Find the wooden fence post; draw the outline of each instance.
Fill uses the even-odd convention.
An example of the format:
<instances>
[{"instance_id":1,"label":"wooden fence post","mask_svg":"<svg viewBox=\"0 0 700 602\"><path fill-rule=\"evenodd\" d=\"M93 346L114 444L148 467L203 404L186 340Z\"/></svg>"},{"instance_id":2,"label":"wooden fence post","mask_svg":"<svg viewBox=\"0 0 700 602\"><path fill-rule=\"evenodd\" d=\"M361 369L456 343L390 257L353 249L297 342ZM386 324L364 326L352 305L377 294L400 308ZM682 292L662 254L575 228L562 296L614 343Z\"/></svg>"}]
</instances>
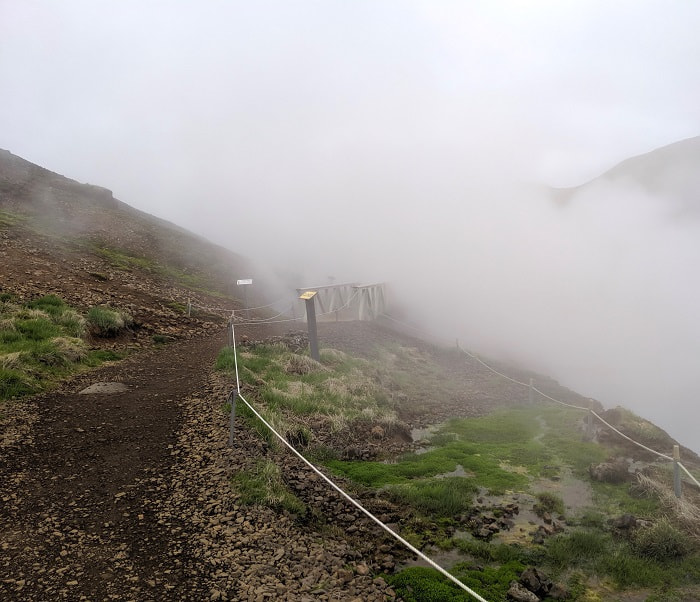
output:
<instances>
[{"instance_id":1,"label":"wooden fence post","mask_svg":"<svg viewBox=\"0 0 700 602\"><path fill-rule=\"evenodd\" d=\"M682 490L680 469L679 465L680 457L680 452L679 445L674 445L673 448L674 479L674 492L676 497L680 499L682 494Z\"/></svg>"}]
</instances>

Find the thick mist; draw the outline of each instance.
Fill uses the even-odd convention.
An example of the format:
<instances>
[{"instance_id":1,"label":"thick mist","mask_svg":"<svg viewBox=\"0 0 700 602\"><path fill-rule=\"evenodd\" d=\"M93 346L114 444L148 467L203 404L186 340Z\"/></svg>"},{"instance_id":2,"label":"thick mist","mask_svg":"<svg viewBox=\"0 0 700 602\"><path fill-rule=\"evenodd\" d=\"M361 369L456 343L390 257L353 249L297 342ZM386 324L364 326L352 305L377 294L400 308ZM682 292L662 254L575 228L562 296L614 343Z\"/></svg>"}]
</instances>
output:
<instances>
[{"instance_id":1,"label":"thick mist","mask_svg":"<svg viewBox=\"0 0 700 602\"><path fill-rule=\"evenodd\" d=\"M696 399L700 386L700 324L696 317L700 291L695 266L700 253L700 222L674 218L667 199L645 197L640 191L603 185L573 198L566 207L555 206L544 197L536 194L493 199L490 213L454 215L451 228L428 235L416 261L431 268L415 276L402 273L400 299L412 298L411 307L449 341L456 336L468 348L553 376L577 392L600 400L607 407L623 405L660 425L687 446L700 450L700 435L696 428Z\"/></svg>"},{"instance_id":2,"label":"thick mist","mask_svg":"<svg viewBox=\"0 0 700 602\"><path fill-rule=\"evenodd\" d=\"M536 369L609 406L624 405L659 424L683 443L700 451L700 438L694 428L700 336L698 280L693 271L700 258L699 182L668 170L670 182L686 179L683 198L641 186L632 178L586 186L564 203L548 187L580 185L625 159L700 133L700 81L694 57L700 56L700 4L644 0L614 3L591 0L534 3L439 0L280 1L118 2L28 0L0 3L0 71L3 83L0 147L69 177L109 188L119 200L200 234L265 266L231 278L252 278L288 295L294 287L346 281L390 282L392 301L425 327L474 350Z\"/></svg>"},{"instance_id":3,"label":"thick mist","mask_svg":"<svg viewBox=\"0 0 700 602\"><path fill-rule=\"evenodd\" d=\"M346 189L336 193L337 204L319 204L319 209L305 216L309 227L299 227L299 239L283 237L269 245L270 259L297 277L300 286L348 281L388 282L392 306L414 323L451 343L456 337L465 348L551 376L580 393L600 401L607 407L622 405L655 422L688 447L700 450L700 433L695 429L696 399L700 386L700 323L695 316L700 305L700 284L695 273L700 251L700 219L681 205L676 196L654 196L632 181L610 182L600 179L574 193L566 202L558 201L550 190L516 183L498 183L486 166L479 174L438 178L432 186L407 170L404 182L358 192ZM698 178L694 173L676 174L679 186Z\"/></svg>"}]
</instances>

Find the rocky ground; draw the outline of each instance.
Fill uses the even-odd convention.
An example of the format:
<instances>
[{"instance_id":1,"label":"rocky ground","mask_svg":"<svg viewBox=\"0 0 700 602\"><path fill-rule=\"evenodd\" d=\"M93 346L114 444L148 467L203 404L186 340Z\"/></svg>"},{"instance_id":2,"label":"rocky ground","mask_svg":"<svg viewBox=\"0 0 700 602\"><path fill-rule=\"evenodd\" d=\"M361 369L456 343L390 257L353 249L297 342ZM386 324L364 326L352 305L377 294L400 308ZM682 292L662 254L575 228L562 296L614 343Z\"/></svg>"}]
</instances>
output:
<instances>
[{"instance_id":1,"label":"rocky ground","mask_svg":"<svg viewBox=\"0 0 700 602\"><path fill-rule=\"evenodd\" d=\"M187 340L135 354L128 359L74 378L53 392L7 405L3 411L0 470L0 522L4 537L0 549L0 591L4 600L384 600L396 597L380 575L411 559L411 555L289 453L271 448L237 418L234 447L228 447L228 418L222 407L234 385L227 376L213 372L214 358L227 339L225 330L209 327ZM427 403L423 389L404 399L402 415L408 427L437 422L446 416L473 415L486 411L494 395L492 376L462 359L454 359L455 377L472 393L472 400L458 396ZM311 510L304 518L257 506L241 506L230 484L232 475L249 468L260 458L270 458L281 467L286 484ZM321 324L322 344L371 357L378 343L395 334L376 324ZM374 457L379 451L407 449L411 440L402 433L376 433L358 428L334 443L347 451L359 448L358 457ZM397 508L373 495L357 493L363 504L385 523L398 526L403 516ZM237 336L248 341L276 332L271 326L240 327ZM501 396L512 403L522 403L523 392L499 383ZM407 344L423 345L417 340L404 337Z\"/></svg>"},{"instance_id":2,"label":"rocky ground","mask_svg":"<svg viewBox=\"0 0 700 602\"><path fill-rule=\"evenodd\" d=\"M292 457L269 449L240 423L233 449L227 446L228 426L222 407L233 384L212 371L214 358L224 341L222 333L170 345L76 378L50 394L10 405L4 413L0 486L2 543L0 549L0 598L8 600L278 600L384 600L395 595L383 580L372 574L393 567L396 555L405 555L374 526ZM264 508L239 506L230 485L231 475L258 458L274 453L289 478L289 486L323 518L310 522ZM87 394L79 392L94 382L121 383L127 390ZM366 502L388 522L395 520L392 509L371 498Z\"/></svg>"},{"instance_id":3,"label":"rocky ground","mask_svg":"<svg viewBox=\"0 0 700 602\"><path fill-rule=\"evenodd\" d=\"M355 600L392 600L397 596L379 575L411 560L410 555L290 454L269 447L237 418L235 446L228 447L228 419L222 408L234 384L213 370L215 355L226 342L225 321L236 301L225 297L233 274L249 274L237 257L114 200L109 191L72 182L0 152L0 292L9 292L24 301L55 293L80 310L108 304L133 314L134 328L116 340L89 341L93 346L130 352L126 360L77 376L46 394L1 405L0 419L0 601L97 600ZM401 399L398 416L408 429L434 424L450 417L480 415L499 405L527 402L527 389L504 380L454 349L441 351L387 324L319 323L322 345L372 358L377 343L389 338L421 351L429 349L449 371L449 386L441 387L427 371ZM282 470L286 484L311 510L302 517L257 506L243 506L230 486L231 477L262 458L272 459ZM405 430L389 433L358 428L329 443L363 459L412 445ZM370 494L355 491L355 495L386 524L397 525L404 518L398 509ZM236 335L251 342L286 333L287 324L241 326ZM582 406L589 401L543 378L535 383L544 392ZM223 266L215 287L186 286L185 275L215 276L216 265ZM98 250L121 251L138 260L125 267ZM182 311L189 297L199 312L189 317ZM95 383L112 383L91 393L80 393ZM509 370L521 382L534 375ZM171 342L154 348L154 335ZM483 521L477 526L491 532L491 524ZM156 263L170 273L152 269Z\"/></svg>"}]
</instances>

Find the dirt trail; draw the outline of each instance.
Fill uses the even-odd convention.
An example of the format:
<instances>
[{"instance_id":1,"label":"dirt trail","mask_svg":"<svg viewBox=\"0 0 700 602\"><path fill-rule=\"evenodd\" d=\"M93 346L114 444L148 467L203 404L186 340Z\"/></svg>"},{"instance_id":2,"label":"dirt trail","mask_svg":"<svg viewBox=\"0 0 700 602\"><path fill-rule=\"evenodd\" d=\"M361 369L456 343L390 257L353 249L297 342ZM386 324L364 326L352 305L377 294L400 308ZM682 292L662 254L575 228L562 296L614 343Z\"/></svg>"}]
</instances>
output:
<instances>
[{"instance_id":1,"label":"dirt trail","mask_svg":"<svg viewBox=\"0 0 700 602\"><path fill-rule=\"evenodd\" d=\"M371 576L386 562L393 563L394 548L368 526L327 487L286 454L274 453L240 422L235 449L227 448L227 418L221 408L233 384L212 371L216 354L225 341L225 332L217 335L177 343L77 377L55 391L9 407L0 423L0 600L384 600L394 594L384 581ZM231 475L268 454L284 466L301 499L322 509L330 524L339 520L357 525L357 542L349 542L342 530L319 534L316 527L266 508L239 506L229 484ZM98 382L119 382L128 388L123 392L80 394L87 386Z\"/></svg>"},{"instance_id":2,"label":"dirt trail","mask_svg":"<svg viewBox=\"0 0 700 602\"><path fill-rule=\"evenodd\" d=\"M165 350L133 358L74 379L59 390L32 400L36 421L24 441L19 440L5 448L0 462L2 545L0 556L0 589L3 599L99 598L98 592L117 594L124 584L153 578L152 572L167 573L167 581L174 583L183 578L176 566L167 566L166 541L162 526L151 520L144 509L146 498L156 496L169 471L170 454L181 420L181 401L203 386L222 340L210 337L170 346ZM120 393L79 394L89 383L98 382L122 382L128 389Z\"/></svg>"}]
</instances>

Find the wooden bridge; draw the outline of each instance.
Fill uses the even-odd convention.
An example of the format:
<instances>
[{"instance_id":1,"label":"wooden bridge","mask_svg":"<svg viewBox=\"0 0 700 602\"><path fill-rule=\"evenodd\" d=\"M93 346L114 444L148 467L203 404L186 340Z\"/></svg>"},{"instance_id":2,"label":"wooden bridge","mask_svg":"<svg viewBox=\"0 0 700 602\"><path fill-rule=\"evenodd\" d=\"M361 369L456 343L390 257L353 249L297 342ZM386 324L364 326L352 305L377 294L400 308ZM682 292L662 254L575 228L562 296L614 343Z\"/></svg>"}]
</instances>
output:
<instances>
[{"instance_id":1,"label":"wooden bridge","mask_svg":"<svg viewBox=\"0 0 700 602\"><path fill-rule=\"evenodd\" d=\"M386 311L386 288L385 283L378 283L366 285L356 283L337 284L297 288L298 296L308 292L315 292L316 316L319 321L353 321L357 320L368 321L373 320ZM305 317L304 301L300 300L295 310Z\"/></svg>"}]
</instances>

